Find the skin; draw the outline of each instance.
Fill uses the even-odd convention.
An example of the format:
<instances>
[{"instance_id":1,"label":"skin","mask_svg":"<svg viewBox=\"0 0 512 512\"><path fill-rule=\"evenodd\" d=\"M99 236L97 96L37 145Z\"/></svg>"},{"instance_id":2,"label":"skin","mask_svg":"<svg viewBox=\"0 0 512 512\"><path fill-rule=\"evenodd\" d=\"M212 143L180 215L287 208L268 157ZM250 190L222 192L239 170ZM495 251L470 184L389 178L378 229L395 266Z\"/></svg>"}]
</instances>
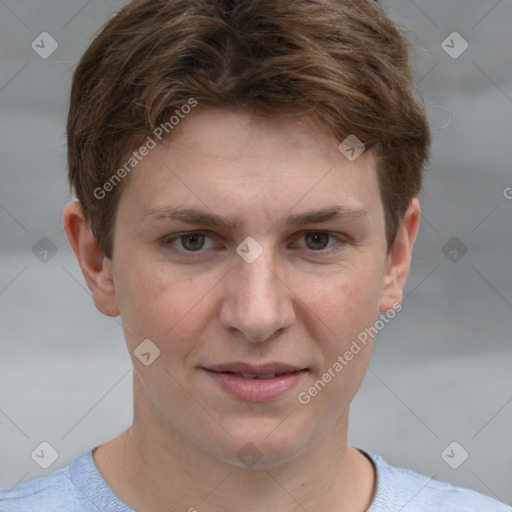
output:
<instances>
[{"instance_id":1,"label":"skin","mask_svg":"<svg viewBox=\"0 0 512 512\"><path fill-rule=\"evenodd\" d=\"M120 499L139 512L167 510L229 511L242 510L252 512L317 510L359 512L368 509L374 492L375 478L372 462L347 443L349 406L365 374L373 346L371 341L305 406L298 401L297 394L308 389L347 350L357 335L376 322L379 314L401 302L420 219L420 207L417 197L409 205L391 252L386 251L384 214L372 155L368 151L351 163L338 149L339 141L310 118L265 120L228 110L198 108L176 127L170 140L155 147L129 176L122 193L115 222L112 260L105 258L88 227L78 202L69 203L64 212L66 232L98 309L106 315L122 317L126 340L134 365L134 423L128 430L94 450L93 458L101 474ZM198 367L241 360L255 364L278 361L310 369L296 388L272 402L243 402L221 391ZM196 208L241 221L235 230L143 216L146 210L165 206ZM333 205L351 206L367 210L367 217L332 219L327 222L287 227L277 223L286 215ZM245 261L234 251L248 235L256 239L264 251L252 264ZM147 367L134 356L135 348L147 337L160 349L160 356ZM263 456L254 467L246 467L236 454L249 441ZM187 243L182 237L169 242L169 237L198 230L207 237ZM319 238L308 238L307 231L321 232Z\"/></svg>"}]
</instances>

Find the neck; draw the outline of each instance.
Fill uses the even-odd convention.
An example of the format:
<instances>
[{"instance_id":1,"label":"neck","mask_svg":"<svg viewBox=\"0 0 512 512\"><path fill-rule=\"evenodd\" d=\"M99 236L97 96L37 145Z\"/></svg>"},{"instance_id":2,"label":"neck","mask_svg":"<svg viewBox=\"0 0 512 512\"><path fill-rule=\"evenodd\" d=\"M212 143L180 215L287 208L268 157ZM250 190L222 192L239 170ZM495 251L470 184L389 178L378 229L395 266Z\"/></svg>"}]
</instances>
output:
<instances>
[{"instance_id":1,"label":"neck","mask_svg":"<svg viewBox=\"0 0 512 512\"><path fill-rule=\"evenodd\" d=\"M293 458L264 469L240 467L224 461L205 451L193 440L174 429L145 408L143 401L134 400L134 424L118 437L96 449L93 456L97 467L107 483L122 501L138 512L168 511L170 506L175 510L206 512L232 511L261 512L276 510L283 512L297 512L307 510L318 510L342 512L364 512L369 506L373 495L374 471L372 463L356 449L347 445L348 414L314 445Z\"/></svg>"}]
</instances>

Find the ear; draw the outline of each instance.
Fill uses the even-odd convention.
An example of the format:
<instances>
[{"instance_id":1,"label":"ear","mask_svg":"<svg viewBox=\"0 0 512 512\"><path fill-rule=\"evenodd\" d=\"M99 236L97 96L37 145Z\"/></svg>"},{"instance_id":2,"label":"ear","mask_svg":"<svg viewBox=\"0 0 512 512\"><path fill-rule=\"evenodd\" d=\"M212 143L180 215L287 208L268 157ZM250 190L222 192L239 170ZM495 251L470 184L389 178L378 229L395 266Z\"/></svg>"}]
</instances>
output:
<instances>
[{"instance_id":1,"label":"ear","mask_svg":"<svg viewBox=\"0 0 512 512\"><path fill-rule=\"evenodd\" d=\"M380 305L380 312L384 313L403 301L403 289L405 285L410 268L413 246L418 232L421 214L420 208L420 204L417 198L413 198L410 202L392 248L388 256L386 267L384 282L384 287Z\"/></svg>"},{"instance_id":2,"label":"ear","mask_svg":"<svg viewBox=\"0 0 512 512\"><path fill-rule=\"evenodd\" d=\"M91 231L83 213L83 209L78 201L73 201L66 206L63 213L63 224L70 245L78 261L88 287L91 292L95 306L102 313L108 316L116 316L120 314L116 298L111 266L111 262L104 254Z\"/></svg>"}]
</instances>

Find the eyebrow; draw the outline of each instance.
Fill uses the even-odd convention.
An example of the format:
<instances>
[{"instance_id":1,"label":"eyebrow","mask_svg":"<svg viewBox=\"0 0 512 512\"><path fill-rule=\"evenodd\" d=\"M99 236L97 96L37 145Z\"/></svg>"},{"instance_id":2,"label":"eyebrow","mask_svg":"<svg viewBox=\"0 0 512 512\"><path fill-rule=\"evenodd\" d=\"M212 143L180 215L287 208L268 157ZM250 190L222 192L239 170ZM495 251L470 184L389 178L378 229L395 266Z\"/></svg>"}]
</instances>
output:
<instances>
[{"instance_id":1,"label":"eyebrow","mask_svg":"<svg viewBox=\"0 0 512 512\"><path fill-rule=\"evenodd\" d=\"M226 230L235 231L239 230L242 223L239 219L231 219L212 213L196 209L187 208L183 209L168 207L158 207L144 210L138 222L143 222L148 219L152 219L165 221L170 220L176 220L191 224L201 225L212 227L225 228ZM310 210L296 214L287 214L276 224L282 226L297 226L311 224L322 223L334 219L341 219L345 218L349 219L368 218L370 213L365 209L348 206L337 205L317 210Z\"/></svg>"}]
</instances>

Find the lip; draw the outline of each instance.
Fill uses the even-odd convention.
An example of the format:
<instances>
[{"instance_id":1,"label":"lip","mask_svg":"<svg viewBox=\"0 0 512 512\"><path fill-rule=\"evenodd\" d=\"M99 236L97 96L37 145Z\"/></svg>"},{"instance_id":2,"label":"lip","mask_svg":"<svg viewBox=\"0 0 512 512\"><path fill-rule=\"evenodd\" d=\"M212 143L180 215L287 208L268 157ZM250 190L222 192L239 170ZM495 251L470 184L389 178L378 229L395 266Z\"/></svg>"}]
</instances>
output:
<instances>
[{"instance_id":1,"label":"lip","mask_svg":"<svg viewBox=\"0 0 512 512\"><path fill-rule=\"evenodd\" d=\"M207 368L203 367L200 369L223 391L242 401L257 402L265 402L278 399L297 386L309 370L308 369L280 363L270 363L256 366L245 363L229 363L220 365L211 366ZM253 378L246 378L233 373L248 373L258 375L262 375L274 373L284 373L274 377L265 379Z\"/></svg>"},{"instance_id":2,"label":"lip","mask_svg":"<svg viewBox=\"0 0 512 512\"><path fill-rule=\"evenodd\" d=\"M307 369L301 366L294 366L287 364L276 362L272 362L260 365L253 365L243 362L233 362L231 363L227 363L216 365L212 365L203 368L211 371L218 372L247 373L249 373L261 375L273 373L286 373Z\"/></svg>"}]
</instances>

